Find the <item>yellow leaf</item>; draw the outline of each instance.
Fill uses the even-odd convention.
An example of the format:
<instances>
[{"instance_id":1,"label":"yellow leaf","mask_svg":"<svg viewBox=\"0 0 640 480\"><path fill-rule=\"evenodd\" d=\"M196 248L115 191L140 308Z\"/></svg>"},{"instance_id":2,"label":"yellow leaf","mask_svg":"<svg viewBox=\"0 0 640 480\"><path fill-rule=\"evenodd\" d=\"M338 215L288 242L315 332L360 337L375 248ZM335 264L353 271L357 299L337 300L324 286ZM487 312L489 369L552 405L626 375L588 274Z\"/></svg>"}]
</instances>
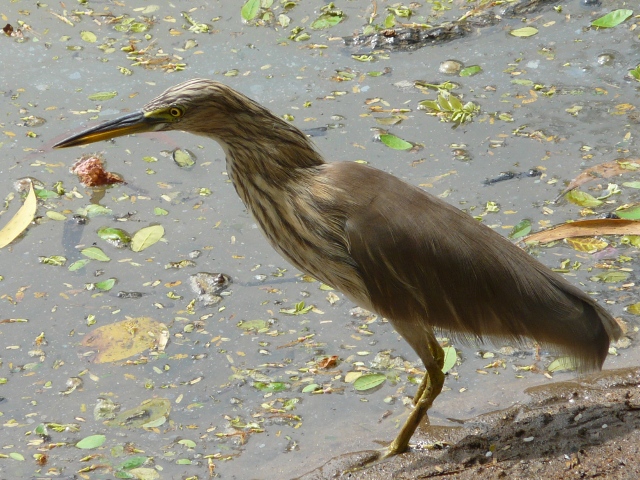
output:
<instances>
[{"instance_id":1,"label":"yellow leaf","mask_svg":"<svg viewBox=\"0 0 640 480\"><path fill-rule=\"evenodd\" d=\"M566 238L565 241L570 247L577 251L588 253L594 253L598 251L602 250L608 246L608 242L597 238L591 237L575 237L573 238Z\"/></svg>"},{"instance_id":2,"label":"yellow leaf","mask_svg":"<svg viewBox=\"0 0 640 480\"><path fill-rule=\"evenodd\" d=\"M24 203L18 211L0 231L0 248L5 247L18 237L30 224L35 216L37 205L37 201L32 183Z\"/></svg>"}]
</instances>

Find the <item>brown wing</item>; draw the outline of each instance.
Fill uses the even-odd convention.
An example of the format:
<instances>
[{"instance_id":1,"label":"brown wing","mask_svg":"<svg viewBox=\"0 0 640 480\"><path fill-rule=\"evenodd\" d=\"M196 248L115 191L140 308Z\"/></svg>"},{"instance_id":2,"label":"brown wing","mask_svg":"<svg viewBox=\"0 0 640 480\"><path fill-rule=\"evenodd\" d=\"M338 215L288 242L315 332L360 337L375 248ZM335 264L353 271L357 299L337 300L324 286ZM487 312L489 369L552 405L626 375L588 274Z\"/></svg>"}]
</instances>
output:
<instances>
[{"instance_id":1,"label":"brown wing","mask_svg":"<svg viewBox=\"0 0 640 480\"><path fill-rule=\"evenodd\" d=\"M529 337L568 353L578 360L583 370L600 368L607 354L610 339L620 336L619 326L611 316L588 296L495 232L454 207L384 172L359 164L332 164L330 174L352 200L345 227L351 255L366 286L371 303L378 312L391 320L396 328L414 347L426 325L473 337L495 336L518 340Z\"/></svg>"}]
</instances>

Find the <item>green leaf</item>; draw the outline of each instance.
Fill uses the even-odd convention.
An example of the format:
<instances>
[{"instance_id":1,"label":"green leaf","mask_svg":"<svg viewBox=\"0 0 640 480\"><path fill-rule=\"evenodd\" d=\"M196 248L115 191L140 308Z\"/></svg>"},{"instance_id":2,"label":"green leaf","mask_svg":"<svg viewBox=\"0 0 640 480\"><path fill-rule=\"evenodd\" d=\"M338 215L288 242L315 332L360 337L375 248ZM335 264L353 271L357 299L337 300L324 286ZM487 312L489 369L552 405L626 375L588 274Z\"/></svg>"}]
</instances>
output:
<instances>
[{"instance_id":1,"label":"green leaf","mask_svg":"<svg viewBox=\"0 0 640 480\"><path fill-rule=\"evenodd\" d=\"M95 283L95 287L103 291L108 291L112 289L116 282L116 278L111 278L104 281L99 282Z\"/></svg>"},{"instance_id":2,"label":"green leaf","mask_svg":"<svg viewBox=\"0 0 640 480\"><path fill-rule=\"evenodd\" d=\"M46 211L46 216L51 219L57 221L64 221L68 218L63 214L55 211Z\"/></svg>"},{"instance_id":3,"label":"green leaf","mask_svg":"<svg viewBox=\"0 0 640 480\"><path fill-rule=\"evenodd\" d=\"M189 439L183 439L178 441L178 444L180 444L188 448L192 449L196 447L196 443L193 441Z\"/></svg>"},{"instance_id":4,"label":"green leaf","mask_svg":"<svg viewBox=\"0 0 640 480\"><path fill-rule=\"evenodd\" d=\"M572 203L584 207L595 207L600 206L603 202L597 199L591 195L585 192L578 190L572 190L565 195L566 199Z\"/></svg>"},{"instance_id":5,"label":"green leaf","mask_svg":"<svg viewBox=\"0 0 640 480\"><path fill-rule=\"evenodd\" d=\"M260 8L260 0L249 0L242 6L241 13L242 18L246 21L250 21L254 19L258 15Z\"/></svg>"},{"instance_id":6,"label":"green leaf","mask_svg":"<svg viewBox=\"0 0 640 480\"><path fill-rule=\"evenodd\" d=\"M126 460L119 465L116 469L122 470L126 470L139 467L143 465L147 460L148 458L144 456L135 456Z\"/></svg>"},{"instance_id":7,"label":"green leaf","mask_svg":"<svg viewBox=\"0 0 640 480\"><path fill-rule=\"evenodd\" d=\"M242 321L237 324L238 327L244 330L249 331L259 331L264 329L268 329L269 323L265 320L258 319L256 320Z\"/></svg>"},{"instance_id":8,"label":"green leaf","mask_svg":"<svg viewBox=\"0 0 640 480\"><path fill-rule=\"evenodd\" d=\"M609 28L614 27L625 21L627 19L633 14L633 10L623 9L617 9L591 22L591 25L595 27L605 28Z\"/></svg>"},{"instance_id":9,"label":"green leaf","mask_svg":"<svg viewBox=\"0 0 640 480\"><path fill-rule=\"evenodd\" d=\"M552 373L560 371L571 371L576 370L576 364L573 358L569 357L560 357L552 362L549 366L547 370Z\"/></svg>"},{"instance_id":10,"label":"green leaf","mask_svg":"<svg viewBox=\"0 0 640 480\"><path fill-rule=\"evenodd\" d=\"M353 383L355 390L360 391L366 391L374 388L380 385L385 382L387 377L382 374L367 374L363 375L357 379Z\"/></svg>"},{"instance_id":11,"label":"green leaf","mask_svg":"<svg viewBox=\"0 0 640 480\"><path fill-rule=\"evenodd\" d=\"M313 383L306 386L302 389L302 393L311 393L315 391L319 388L319 385L315 383Z\"/></svg>"},{"instance_id":12,"label":"green leaf","mask_svg":"<svg viewBox=\"0 0 640 480\"><path fill-rule=\"evenodd\" d=\"M107 262L111 260L100 248L96 247L89 247L80 251L80 253L89 258L104 262Z\"/></svg>"},{"instance_id":13,"label":"green leaf","mask_svg":"<svg viewBox=\"0 0 640 480\"><path fill-rule=\"evenodd\" d=\"M100 205L92 204L81 210L77 213L88 216L89 218L93 218L97 216L104 215L110 215L112 212L112 210L106 207Z\"/></svg>"},{"instance_id":14,"label":"green leaf","mask_svg":"<svg viewBox=\"0 0 640 480\"><path fill-rule=\"evenodd\" d=\"M631 182L624 182L622 185L626 187L637 189L640 189L640 182L638 181L635 181Z\"/></svg>"},{"instance_id":15,"label":"green leaf","mask_svg":"<svg viewBox=\"0 0 640 480\"><path fill-rule=\"evenodd\" d=\"M103 445L106 439L105 435L93 435L86 437L78 442L75 446L80 449L92 449L97 448Z\"/></svg>"},{"instance_id":16,"label":"green leaf","mask_svg":"<svg viewBox=\"0 0 640 480\"><path fill-rule=\"evenodd\" d=\"M106 227L106 226L98 229L97 233L100 238L110 243L118 248L122 248L128 246L131 241L131 237L128 233L121 229L112 227Z\"/></svg>"},{"instance_id":17,"label":"green leaf","mask_svg":"<svg viewBox=\"0 0 640 480\"><path fill-rule=\"evenodd\" d=\"M20 461L24 461L25 459L23 455L19 453L15 452L11 452L10 454L9 452L9 457L15 460Z\"/></svg>"},{"instance_id":18,"label":"green leaf","mask_svg":"<svg viewBox=\"0 0 640 480\"><path fill-rule=\"evenodd\" d=\"M164 216L168 215L169 212L168 211L164 209L159 207L155 207L154 210L154 215L160 216Z\"/></svg>"},{"instance_id":19,"label":"green leaf","mask_svg":"<svg viewBox=\"0 0 640 480\"><path fill-rule=\"evenodd\" d=\"M470 66L465 68L460 71L459 75L462 77L467 77L472 76L478 74L482 72L482 68L477 65L473 65L475 66Z\"/></svg>"},{"instance_id":20,"label":"green leaf","mask_svg":"<svg viewBox=\"0 0 640 480\"><path fill-rule=\"evenodd\" d=\"M457 353L454 347L449 346L443 348L444 354L444 363L442 369L442 373L446 373L454 367L456 363L457 359Z\"/></svg>"},{"instance_id":21,"label":"green leaf","mask_svg":"<svg viewBox=\"0 0 640 480\"><path fill-rule=\"evenodd\" d=\"M511 31L510 34L514 36L523 38L532 36L538 33L538 29L537 29L533 27L522 27L524 28L516 29Z\"/></svg>"},{"instance_id":22,"label":"green leaf","mask_svg":"<svg viewBox=\"0 0 640 480\"><path fill-rule=\"evenodd\" d=\"M131 243L131 249L135 252L139 252L151 246L159 241L164 236L164 228L160 225L155 225L143 228L134 234Z\"/></svg>"},{"instance_id":23,"label":"green leaf","mask_svg":"<svg viewBox=\"0 0 640 480\"><path fill-rule=\"evenodd\" d=\"M629 272L615 271L607 271L591 277L590 276L590 280L595 281L601 281L605 283L615 283L625 281L629 276Z\"/></svg>"},{"instance_id":24,"label":"green leaf","mask_svg":"<svg viewBox=\"0 0 640 480\"><path fill-rule=\"evenodd\" d=\"M253 386L259 390L265 392L277 392L284 391L288 389L288 385L283 382L254 382Z\"/></svg>"},{"instance_id":25,"label":"green leaf","mask_svg":"<svg viewBox=\"0 0 640 480\"><path fill-rule=\"evenodd\" d=\"M517 239L525 236L529 234L532 228L531 225L531 221L527 219L524 219L516 225L512 229L509 234L508 237L512 239Z\"/></svg>"},{"instance_id":26,"label":"green leaf","mask_svg":"<svg viewBox=\"0 0 640 480\"><path fill-rule=\"evenodd\" d=\"M117 96L119 94L118 93L114 91L112 92L99 92L92 94L88 96L88 99L94 101L103 101L111 99Z\"/></svg>"},{"instance_id":27,"label":"green leaf","mask_svg":"<svg viewBox=\"0 0 640 480\"><path fill-rule=\"evenodd\" d=\"M80 34L81 38L86 42L90 43L94 43L98 40L97 39L96 35L92 32L88 31L81 31Z\"/></svg>"},{"instance_id":28,"label":"green leaf","mask_svg":"<svg viewBox=\"0 0 640 480\"><path fill-rule=\"evenodd\" d=\"M627 209L617 210L614 213L620 218L628 220L640 220L640 206L635 206L637 207L632 207Z\"/></svg>"},{"instance_id":29,"label":"green leaf","mask_svg":"<svg viewBox=\"0 0 640 480\"><path fill-rule=\"evenodd\" d=\"M310 26L311 29L316 30L320 30L329 28L334 26L340 23L344 18L342 14L326 13L317 18Z\"/></svg>"},{"instance_id":30,"label":"green leaf","mask_svg":"<svg viewBox=\"0 0 640 480\"><path fill-rule=\"evenodd\" d=\"M393 149L398 150L407 150L413 147L414 145L394 135L390 134L381 134L380 137L381 142L385 145Z\"/></svg>"},{"instance_id":31,"label":"green leaf","mask_svg":"<svg viewBox=\"0 0 640 480\"><path fill-rule=\"evenodd\" d=\"M68 268L69 271L76 271L81 269L85 267L92 260L88 259L81 259L72 263Z\"/></svg>"}]
</instances>

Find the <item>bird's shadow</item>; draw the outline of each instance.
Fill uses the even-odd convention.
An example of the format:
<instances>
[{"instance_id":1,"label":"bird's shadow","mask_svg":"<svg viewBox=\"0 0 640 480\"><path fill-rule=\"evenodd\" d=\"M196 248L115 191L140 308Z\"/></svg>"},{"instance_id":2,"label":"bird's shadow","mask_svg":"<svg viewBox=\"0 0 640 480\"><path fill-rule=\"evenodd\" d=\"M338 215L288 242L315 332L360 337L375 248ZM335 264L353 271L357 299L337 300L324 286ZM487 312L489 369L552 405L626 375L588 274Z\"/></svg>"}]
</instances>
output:
<instances>
[{"instance_id":1,"label":"bird's shadow","mask_svg":"<svg viewBox=\"0 0 640 480\"><path fill-rule=\"evenodd\" d=\"M640 428L640 366L603 372L568 382L558 382L526 390L533 397L531 402L483 415L464 421L461 427L426 426L415 433L412 443L418 446L407 453L349 475L349 479L408 478L427 478L459 472L489 463L515 462L552 458L565 454L569 460L571 454L610 442ZM366 451L355 454L347 454L333 459L323 466L299 478L319 480L334 477L359 462L367 461Z\"/></svg>"}]
</instances>

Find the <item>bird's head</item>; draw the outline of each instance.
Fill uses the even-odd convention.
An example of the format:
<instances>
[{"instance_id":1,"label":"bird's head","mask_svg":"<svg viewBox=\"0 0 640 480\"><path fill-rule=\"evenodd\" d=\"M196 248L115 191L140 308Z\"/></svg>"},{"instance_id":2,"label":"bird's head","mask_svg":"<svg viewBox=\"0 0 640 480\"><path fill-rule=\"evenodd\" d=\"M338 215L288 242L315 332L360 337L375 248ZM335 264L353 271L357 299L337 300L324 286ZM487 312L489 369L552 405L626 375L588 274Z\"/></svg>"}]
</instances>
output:
<instances>
[{"instance_id":1,"label":"bird's head","mask_svg":"<svg viewBox=\"0 0 640 480\"><path fill-rule=\"evenodd\" d=\"M264 118L265 111L268 117L275 118L268 111L240 93L221 83L205 79L193 79L169 88L138 111L121 116L76 134L56 144L53 148L62 148L83 145L120 136L138 133L174 130L180 130L198 134L218 136L232 126L239 124L238 117L247 118Z\"/></svg>"}]
</instances>

